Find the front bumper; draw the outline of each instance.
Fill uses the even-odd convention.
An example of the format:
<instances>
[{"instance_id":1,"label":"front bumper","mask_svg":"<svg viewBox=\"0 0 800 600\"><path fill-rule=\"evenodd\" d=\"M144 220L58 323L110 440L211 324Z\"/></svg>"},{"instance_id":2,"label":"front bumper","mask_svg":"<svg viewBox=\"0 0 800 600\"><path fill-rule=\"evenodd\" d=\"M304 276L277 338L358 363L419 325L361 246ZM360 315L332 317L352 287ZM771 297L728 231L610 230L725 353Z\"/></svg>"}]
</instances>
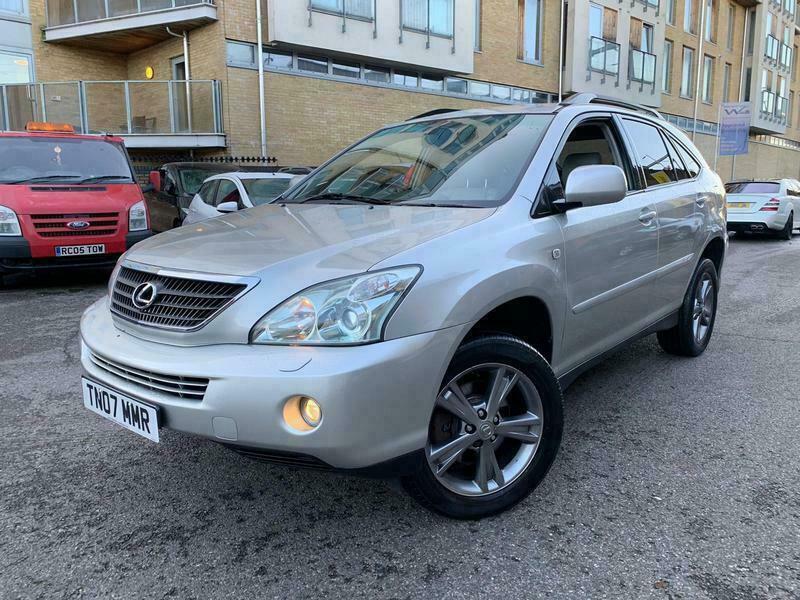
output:
<instances>
[{"instance_id":1,"label":"front bumper","mask_svg":"<svg viewBox=\"0 0 800 600\"><path fill-rule=\"evenodd\" d=\"M79 245L78 243L58 244L52 243L49 256L35 256L27 239L21 236L0 237L0 274L27 272L38 270L54 270L66 268L104 268L113 267L121 253L154 234L151 230L137 232L129 233L125 236L124 247L116 242L112 245L104 241L97 242L93 241L81 242L86 244L105 243L108 250L108 254L77 257L56 257L52 249L57 245Z\"/></svg>"},{"instance_id":2,"label":"front bumper","mask_svg":"<svg viewBox=\"0 0 800 600\"><path fill-rule=\"evenodd\" d=\"M771 230L776 231L783 229L786 224L788 214L775 211L764 211L736 213L729 211L727 217L727 227L729 231L735 231L739 232L748 231L754 231L754 232Z\"/></svg>"},{"instance_id":3,"label":"front bumper","mask_svg":"<svg viewBox=\"0 0 800 600\"><path fill-rule=\"evenodd\" d=\"M81 362L87 377L160 408L159 417L163 426L252 451L309 456L338 469L363 469L418 451L425 445L431 411L448 363L468 325L363 346L347 347L290 347L235 344L181 347L142 340L116 329L104 297L85 312L81 324ZM128 367L158 373L210 379L203 400L181 399L171 394L151 390L101 369L91 360L92 353ZM314 397L322 406L323 420L315 430L302 432L292 428L283 420L284 403L295 394Z\"/></svg>"}]
</instances>

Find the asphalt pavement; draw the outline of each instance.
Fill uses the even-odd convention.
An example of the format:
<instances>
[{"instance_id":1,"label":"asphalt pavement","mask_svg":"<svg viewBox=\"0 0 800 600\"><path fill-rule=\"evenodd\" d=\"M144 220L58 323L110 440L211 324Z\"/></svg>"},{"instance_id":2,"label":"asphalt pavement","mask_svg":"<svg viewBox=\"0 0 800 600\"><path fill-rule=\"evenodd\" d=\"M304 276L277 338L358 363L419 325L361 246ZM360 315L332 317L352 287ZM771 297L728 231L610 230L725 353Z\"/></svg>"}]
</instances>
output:
<instances>
[{"instance_id":1,"label":"asphalt pavement","mask_svg":"<svg viewBox=\"0 0 800 600\"><path fill-rule=\"evenodd\" d=\"M79 382L78 323L82 310L105 291L105 277L70 276L18 282L0 295L0 598L594 598L753 600L800 597L800 236L791 242L755 238L732 240L724 274L716 329L706 354L693 360L663 354L653 337L642 340L581 377L565 394L565 428L562 448L549 475L535 493L511 512L478 522L453 522L420 508L392 483L249 462L214 443L163 430L161 444L153 444L83 409Z\"/></svg>"}]
</instances>

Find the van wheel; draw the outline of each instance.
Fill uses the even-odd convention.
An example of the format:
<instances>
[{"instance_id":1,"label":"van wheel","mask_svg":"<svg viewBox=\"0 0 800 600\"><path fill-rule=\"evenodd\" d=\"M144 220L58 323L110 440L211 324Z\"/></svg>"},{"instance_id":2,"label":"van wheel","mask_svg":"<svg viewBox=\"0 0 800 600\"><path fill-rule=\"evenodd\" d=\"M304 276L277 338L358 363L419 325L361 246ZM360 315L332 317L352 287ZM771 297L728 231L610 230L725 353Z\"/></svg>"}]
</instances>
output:
<instances>
[{"instance_id":1,"label":"van wheel","mask_svg":"<svg viewBox=\"0 0 800 600\"><path fill-rule=\"evenodd\" d=\"M793 213L790 213L787 219L787 221L783 229L779 233L779 238L786 240L791 240L792 238L794 226L793 223Z\"/></svg>"},{"instance_id":2,"label":"van wheel","mask_svg":"<svg viewBox=\"0 0 800 600\"><path fill-rule=\"evenodd\" d=\"M704 352L708 344L712 334L715 321L718 291L718 277L715 265L710 259L704 259L699 264L688 288L682 305L679 311L678 324L670 329L658 332L657 337L660 345L665 352L676 355L694 357L698 356Z\"/></svg>"},{"instance_id":3,"label":"van wheel","mask_svg":"<svg viewBox=\"0 0 800 600\"><path fill-rule=\"evenodd\" d=\"M561 388L549 364L532 346L515 337L504 335L492 335L468 341L458 349L449 367L431 416L426 447L413 474L402 479L405 489L425 507L449 517L461 519L479 519L508 509L526 497L543 479L553 462L560 444L563 421Z\"/></svg>"}]
</instances>

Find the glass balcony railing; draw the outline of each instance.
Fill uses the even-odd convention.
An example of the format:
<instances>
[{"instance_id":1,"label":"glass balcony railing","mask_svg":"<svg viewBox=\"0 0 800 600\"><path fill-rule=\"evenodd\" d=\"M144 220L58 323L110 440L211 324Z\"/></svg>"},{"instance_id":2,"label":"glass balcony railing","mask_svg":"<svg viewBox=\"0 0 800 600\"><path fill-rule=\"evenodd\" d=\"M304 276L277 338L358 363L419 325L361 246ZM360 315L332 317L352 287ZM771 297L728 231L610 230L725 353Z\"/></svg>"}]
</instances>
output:
<instances>
[{"instance_id":1,"label":"glass balcony railing","mask_svg":"<svg viewBox=\"0 0 800 600\"><path fill-rule=\"evenodd\" d=\"M27 121L51 121L71 124L78 133L105 133L129 136L146 135L221 134L223 130L220 107L220 90L218 81L206 80L191 80L151 81L89 81L0 85L0 129L24 130Z\"/></svg>"},{"instance_id":2,"label":"glass balcony railing","mask_svg":"<svg viewBox=\"0 0 800 600\"><path fill-rule=\"evenodd\" d=\"M765 49L764 53L766 57L774 61L778 61L780 44L779 39L769 34L766 38Z\"/></svg>"},{"instance_id":3,"label":"glass balcony railing","mask_svg":"<svg viewBox=\"0 0 800 600\"><path fill-rule=\"evenodd\" d=\"M788 98L778 95L775 99L775 103L774 116L780 121L784 122L787 120L788 108Z\"/></svg>"},{"instance_id":4,"label":"glass balcony railing","mask_svg":"<svg viewBox=\"0 0 800 600\"><path fill-rule=\"evenodd\" d=\"M605 75L619 76L619 66L620 44L593 36L590 38L589 51L589 61L588 66L589 70L601 73Z\"/></svg>"},{"instance_id":5,"label":"glass balcony railing","mask_svg":"<svg viewBox=\"0 0 800 600\"><path fill-rule=\"evenodd\" d=\"M197 5L214 5L214 0L47 0L46 4L47 18L47 27L53 27L90 22L112 18L135 15L157 11Z\"/></svg>"},{"instance_id":6,"label":"glass balcony railing","mask_svg":"<svg viewBox=\"0 0 800 600\"><path fill-rule=\"evenodd\" d=\"M651 53L632 48L630 52L629 69L629 78L631 81L650 85L655 85L656 65L656 56Z\"/></svg>"},{"instance_id":7,"label":"glass balcony railing","mask_svg":"<svg viewBox=\"0 0 800 600\"><path fill-rule=\"evenodd\" d=\"M762 115L771 116L775 113L775 106L776 94L768 90L762 90L761 103L760 111Z\"/></svg>"},{"instance_id":8,"label":"glass balcony railing","mask_svg":"<svg viewBox=\"0 0 800 600\"><path fill-rule=\"evenodd\" d=\"M792 55L793 49L788 45L784 43L781 43L780 52L780 65L785 69L790 69L792 64Z\"/></svg>"}]
</instances>

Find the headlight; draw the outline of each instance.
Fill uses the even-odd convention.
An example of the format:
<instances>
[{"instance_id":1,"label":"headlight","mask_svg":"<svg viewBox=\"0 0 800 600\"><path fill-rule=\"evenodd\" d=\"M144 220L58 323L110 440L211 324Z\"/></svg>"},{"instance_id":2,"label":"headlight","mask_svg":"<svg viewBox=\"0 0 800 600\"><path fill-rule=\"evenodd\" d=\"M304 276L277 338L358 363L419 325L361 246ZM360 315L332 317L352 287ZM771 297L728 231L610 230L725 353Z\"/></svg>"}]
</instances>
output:
<instances>
[{"instance_id":1,"label":"headlight","mask_svg":"<svg viewBox=\"0 0 800 600\"><path fill-rule=\"evenodd\" d=\"M323 283L309 288L287 300L264 316L251 330L250 342L262 344L290 344L323 345L358 344L381 340L383 328L392 311L420 274L421 268L417 266L407 266L355 276Z\"/></svg>"},{"instance_id":2,"label":"headlight","mask_svg":"<svg viewBox=\"0 0 800 600\"><path fill-rule=\"evenodd\" d=\"M21 236L21 228L17 216L13 210L4 206L0 205L0 236Z\"/></svg>"},{"instance_id":3,"label":"headlight","mask_svg":"<svg viewBox=\"0 0 800 600\"><path fill-rule=\"evenodd\" d=\"M148 228L147 210L144 201L140 201L132 206L129 211L129 224L128 231L138 231L147 230Z\"/></svg>"}]
</instances>

